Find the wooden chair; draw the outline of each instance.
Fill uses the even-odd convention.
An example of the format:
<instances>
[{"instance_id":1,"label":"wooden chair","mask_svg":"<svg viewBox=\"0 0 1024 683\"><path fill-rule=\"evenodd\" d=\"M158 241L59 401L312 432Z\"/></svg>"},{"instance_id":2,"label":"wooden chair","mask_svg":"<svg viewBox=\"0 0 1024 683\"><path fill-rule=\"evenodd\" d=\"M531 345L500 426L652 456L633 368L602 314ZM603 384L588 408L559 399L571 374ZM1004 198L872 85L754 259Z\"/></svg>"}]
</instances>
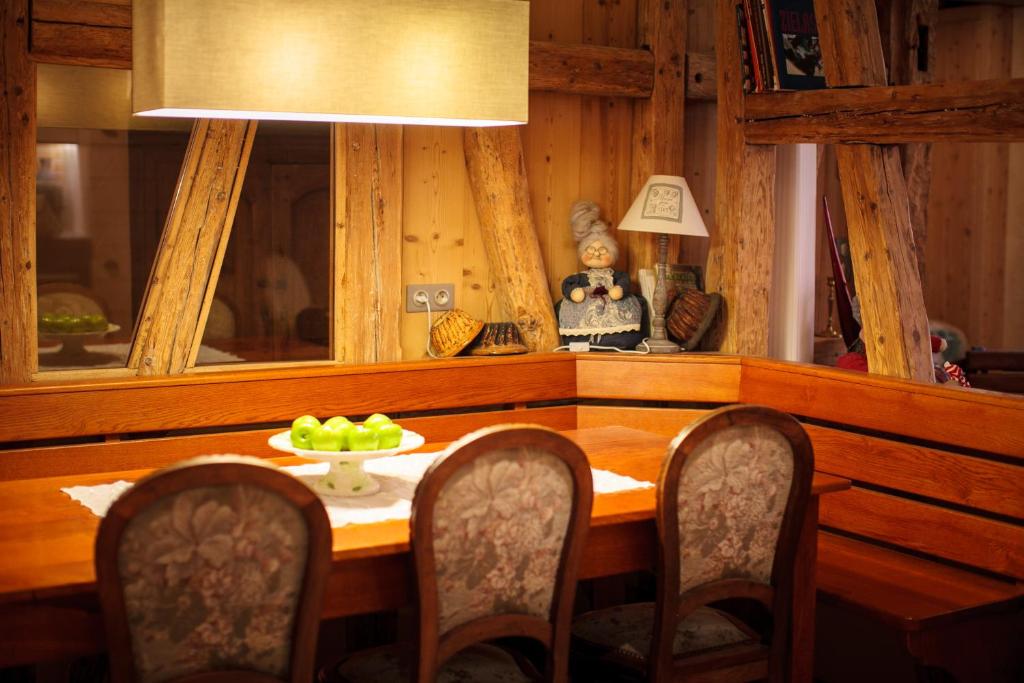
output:
<instances>
[{"instance_id":1,"label":"wooden chair","mask_svg":"<svg viewBox=\"0 0 1024 683\"><path fill-rule=\"evenodd\" d=\"M416 489L410 526L419 597L419 642L413 647L390 646L353 654L322 673L322 680L355 683L393 681L490 681L568 680L568 646L577 572L590 514L593 494L591 471L584 453L572 441L544 427L517 425L483 428L450 445L447 455L432 465ZM546 652L540 675L522 659L484 641L508 637L525 637L543 644Z\"/></svg>"},{"instance_id":2,"label":"wooden chair","mask_svg":"<svg viewBox=\"0 0 1024 683\"><path fill-rule=\"evenodd\" d=\"M316 495L298 480L255 458L235 456L209 456L186 461L143 479L117 499L101 523L96 542L95 560L100 598L104 614L113 683L161 681L217 683L290 681L306 683L314 677L314 657L324 585L331 558L331 532L326 512Z\"/></svg>"},{"instance_id":3,"label":"wooden chair","mask_svg":"<svg viewBox=\"0 0 1024 683\"><path fill-rule=\"evenodd\" d=\"M581 615L573 624L573 653L583 680L595 680L607 674L615 678L645 678L651 681L745 681L768 677L776 681L786 680L784 668L790 630L792 579L799 531L808 500L813 470L813 450L803 428L792 417L766 407L738 406L719 409L688 426L672 442L659 477L657 505L659 548L656 602L613 607ZM771 618L766 628L749 609L734 610L735 614L708 605L729 599L731 607L751 607L750 600L764 606Z\"/></svg>"}]
</instances>

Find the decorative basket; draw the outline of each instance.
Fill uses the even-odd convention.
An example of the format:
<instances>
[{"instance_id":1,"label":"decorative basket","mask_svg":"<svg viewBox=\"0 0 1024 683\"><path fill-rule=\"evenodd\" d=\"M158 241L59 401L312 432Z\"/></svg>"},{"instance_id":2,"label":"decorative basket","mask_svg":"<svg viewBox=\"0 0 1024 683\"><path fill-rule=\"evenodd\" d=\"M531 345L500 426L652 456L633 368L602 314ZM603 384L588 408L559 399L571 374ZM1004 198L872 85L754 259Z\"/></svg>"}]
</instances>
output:
<instances>
[{"instance_id":1,"label":"decorative basket","mask_svg":"<svg viewBox=\"0 0 1024 683\"><path fill-rule=\"evenodd\" d=\"M438 357L447 358L458 354L476 338L484 327L483 323L473 318L460 309L453 309L441 315L433 325L430 332L430 339L434 354Z\"/></svg>"},{"instance_id":2,"label":"decorative basket","mask_svg":"<svg viewBox=\"0 0 1024 683\"><path fill-rule=\"evenodd\" d=\"M684 289L674 301L666 322L669 334L674 339L686 350L691 350L695 349L717 313L722 298L718 293L708 294L696 289Z\"/></svg>"},{"instance_id":3,"label":"decorative basket","mask_svg":"<svg viewBox=\"0 0 1024 683\"><path fill-rule=\"evenodd\" d=\"M528 349L522 341L520 332L515 324L511 322L485 323L483 331L469 349L468 354L475 356L509 355L526 353Z\"/></svg>"}]
</instances>

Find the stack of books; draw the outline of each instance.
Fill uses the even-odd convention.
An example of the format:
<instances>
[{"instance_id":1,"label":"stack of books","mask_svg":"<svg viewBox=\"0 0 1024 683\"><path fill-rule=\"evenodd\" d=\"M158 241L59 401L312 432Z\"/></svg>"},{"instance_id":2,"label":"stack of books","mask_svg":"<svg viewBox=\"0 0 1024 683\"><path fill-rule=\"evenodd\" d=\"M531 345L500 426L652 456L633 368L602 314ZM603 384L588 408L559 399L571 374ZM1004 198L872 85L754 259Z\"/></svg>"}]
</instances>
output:
<instances>
[{"instance_id":1,"label":"stack of books","mask_svg":"<svg viewBox=\"0 0 1024 683\"><path fill-rule=\"evenodd\" d=\"M825 88L825 83L820 46L814 11L813 0L743 0L737 7L737 18L744 72L744 91L749 92L763 92L777 90L796 90Z\"/></svg>"}]
</instances>

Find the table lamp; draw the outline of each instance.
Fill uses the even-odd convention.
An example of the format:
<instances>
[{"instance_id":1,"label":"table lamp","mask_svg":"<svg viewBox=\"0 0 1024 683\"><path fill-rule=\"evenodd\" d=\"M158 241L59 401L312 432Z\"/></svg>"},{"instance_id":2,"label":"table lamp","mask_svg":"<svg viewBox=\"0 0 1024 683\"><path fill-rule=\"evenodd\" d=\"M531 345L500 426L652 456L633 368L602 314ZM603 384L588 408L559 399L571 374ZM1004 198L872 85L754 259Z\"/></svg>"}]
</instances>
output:
<instances>
[{"instance_id":1,"label":"table lamp","mask_svg":"<svg viewBox=\"0 0 1024 683\"><path fill-rule=\"evenodd\" d=\"M665 314L667 305L666 286L668 235L709 236L702 217L684 178L677 176L651 175L617 228L622 231L650 232L659 234L659 253L656 268L656 281L652 304L654 313L651 336L646 343L651 353L678 353L681 347L667 338Z\"/></svg>"}]
</instances>

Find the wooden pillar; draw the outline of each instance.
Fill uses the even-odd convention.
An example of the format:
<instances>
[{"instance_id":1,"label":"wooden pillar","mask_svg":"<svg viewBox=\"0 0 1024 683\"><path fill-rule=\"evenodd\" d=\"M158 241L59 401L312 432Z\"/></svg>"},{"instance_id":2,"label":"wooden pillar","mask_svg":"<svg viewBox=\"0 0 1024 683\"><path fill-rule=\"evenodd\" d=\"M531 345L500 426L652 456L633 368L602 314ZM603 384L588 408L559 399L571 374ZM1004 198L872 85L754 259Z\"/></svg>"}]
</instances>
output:
<instances>
[{"instance_id":1,"label":"wooden pillar","mask_svg":"<svg viewBox=\"0 0 1024 683\"><path fill-rule=\"evenodd\" d=\"M401 360L400 319L403 302L401 269L402 247L402 228L403 128L396 125L340 124L332 127L333 220L332 241L333 274L331 295L332 325L331 347L333 359L347 363L372 363Z\"/></svg>"},{"instance_id":2,"label":"wooden pillar","mask_svg":"<svg viewBox=\"0 0 1024 683\"><path fill-rule=\"evenodd\" d=\"M688 2L681 0L666 2L659 0L638 0L638 46L649 49L654 57L654 83L650 98L641 100L635 105L633 121L631 200L635 198L651 174L684 175L684 118L686 79L686 47ZM638 283L637 268L653 268L658 254L657 234L630 232L625 234L630 278L633 283ZM672 237L669 246L669 262L676 262L680 247L679 237Z\"/></svg>"},{"instance_id":3,"label":"wooden pillar","mask_svg":"<svg viewBox=\"0 0 1024 683\"><path fill-rule=\"evenodd\" d=\"M935 52L935 32L937 25L938 0L876 0L883 51L888 69L888 83L894 85L930 83L934 80ZM931 143L907 143L899 146L902 166L906 182L919 276L922 282L926 282L925 271L925 248L927 237L927 212L931 179Z\"/></svg>"},{"instance_id":4,"label":"wooden pillar","mask_svg":"<svg viewBox=\"0 0 1024 683\"><path fill-rule=\"evenodd\" d=\"M836 150L862 317L864 338L870 372L892 376L934 382L927 319L915 253L907 191L897 146L839 145ZM873 3L865 3L858 0L816 0L815 4L826 77L830 86L883 85L886 81L878 23Z\"/></svg>"},{"instance_id":5,"label":"wooden pillar","mask_svg":"<svg viewBox=\"0 0 1024 683\"><path fill-rule=\"evenodd\" d=\"M36 81L35 65L28 59L28 0L8 0L0 4L0 89L3 95L0 105L0 384L29 382L37 367L35 235Z\"/></svg>"},{"instance_id":6,"label":"wooden pillar","mask_svg":"<svg viewBox=\"0 0 1024 683\"><path fill-rule=\"evenodd\" d=\"M138 370L139 376L177 374L194 365L225 252L256 129L256 121L200 119L194 125L175 193L140 310L129 358L129 367Z\"/></svg>"},{"instance_id":7,"label":"wooden pillar","mask_svg":"<svg viewBox=\"0 0 1024 683\"><path fill-rule=\"evenodd\" d=\"M468 174L480 223L484 246L497 288L497 294L506 312L518 326L530 351L549 351L561 344L531 207L520 133L516 127L494 127L490 128L466 128L464 143Z\"/></svg>"},{"instance_id":8,"label":"wooden pillar","mask_svg":"<svg viewBox=\"0 0 1024 683\"><path fill-rule=\"evenodd\" d=\"M740 121L743 109L742 74L733 0L717 0L716 36L718 80L716 198L715 229L711 232L707 267L706 290L722 293L724 300L719 319L705 346L727 353L761 356L768 354L768 323L774 251L776 154L774 146L746 145Z\"/></svg>"}]
</instances>

